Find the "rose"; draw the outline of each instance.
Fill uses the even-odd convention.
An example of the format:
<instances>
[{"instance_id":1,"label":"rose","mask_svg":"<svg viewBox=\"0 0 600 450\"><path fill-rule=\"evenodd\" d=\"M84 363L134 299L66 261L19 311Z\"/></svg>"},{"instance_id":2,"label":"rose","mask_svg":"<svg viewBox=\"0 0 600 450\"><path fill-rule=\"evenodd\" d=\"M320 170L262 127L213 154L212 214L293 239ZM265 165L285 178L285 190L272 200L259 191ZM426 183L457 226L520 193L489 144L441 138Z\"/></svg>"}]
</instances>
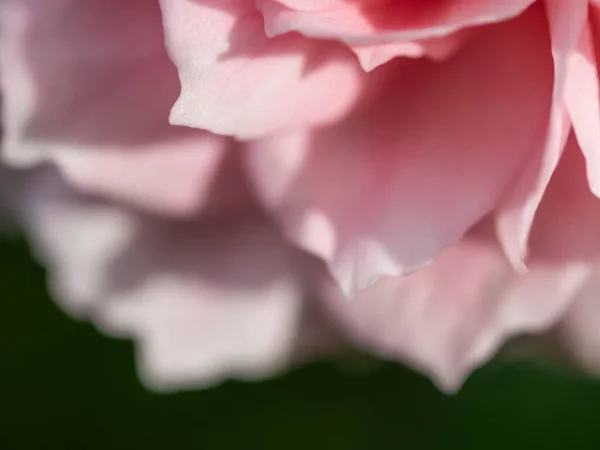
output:
<instances>
[{"instance_id":1,"label":"rose","mask_svg":"<svg viewBox=\"0 0 600 450\"><path fill-rule=\"evenodd\" d=\"M595 303L597 205L598 81L594 49L597 6L589 1L434 1L164 0L159 4L150 1L50 0L5 0L0 6L0 48L4 121L3 157L11 176L3 193L51 272L54 295L70 312L89 318L110 332L135 337L140 344L142 373L149 384L162 389L215 381L224 376L261 376L295 359L338 347L341 338L385 356L398 358L430 373L443 388L455 389L472 368L484 362L507 336L550 329L559 321L560 336L582 362L593 365L599 358L591 349Z\"/></svg>"}]
</instances>

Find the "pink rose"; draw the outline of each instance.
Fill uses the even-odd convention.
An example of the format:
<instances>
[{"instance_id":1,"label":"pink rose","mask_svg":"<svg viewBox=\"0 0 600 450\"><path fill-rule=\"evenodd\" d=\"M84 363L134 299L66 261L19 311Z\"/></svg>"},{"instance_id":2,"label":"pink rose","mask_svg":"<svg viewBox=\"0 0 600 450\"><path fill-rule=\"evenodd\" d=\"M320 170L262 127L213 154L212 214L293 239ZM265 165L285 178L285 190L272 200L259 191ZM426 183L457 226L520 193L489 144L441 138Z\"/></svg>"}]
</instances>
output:
<instances>
[{"instance_id":1,"label":"pink rose","mask_svg":"<svg viewBox=\"0 0 600 450\"><path fill-rule=\"evenodd\" d=\"M595 45L600 45L600 3L590 0L149 0L5 0L0 3L0 68L3 107L2 194L7 208L26 231L37 254L48 265L54 297L72 314L90 319L109 333L131 337L138 343L141 374L148 385L161 390L209 384L225 377L261 377L299 360L354 345L425 371L444 389L455 390L473 368L485 362L509 336L552 331L575 359L592 370L600 369L600 303L594 294L600 275L600 100Z\"/></svg>"}]
</instances>

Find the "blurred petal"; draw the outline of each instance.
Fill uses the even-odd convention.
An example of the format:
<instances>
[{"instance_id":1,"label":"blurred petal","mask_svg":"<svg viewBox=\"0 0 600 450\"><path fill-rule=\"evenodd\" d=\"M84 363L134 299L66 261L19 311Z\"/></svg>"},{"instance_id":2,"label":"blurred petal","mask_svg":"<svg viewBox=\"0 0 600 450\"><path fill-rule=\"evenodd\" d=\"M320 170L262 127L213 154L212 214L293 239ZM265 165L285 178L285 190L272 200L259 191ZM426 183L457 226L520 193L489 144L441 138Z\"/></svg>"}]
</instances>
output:
<instances>
[{"instance_id":1,"label":"blurred petal","mask_svg":"<svg viewBox=\"0 0 600 450\"><path fill-rule=\"evenodd\" d=\"M304 316L303 287L294 274L292 253L270 224L260 213L247 211L237 215L213 215L187 221L161 220L155 217L137 214L119 205L76 195L50 170L30 174L22 182L20 209L21 219L40 258L49 267L54 297L72 313L88 318L112 334L132 337L138 342L141 375L149 386L160 390L203 386L227 377L259 377L278 370L294 359Z\"/></svg>"},{"instance_id":2,"label":"blurred petal","mask_svg":"<svg viewBox=\"0 0 600 450\"><path fill-rule=\"evenodd\" d=\"M540 145L546 129L551 89L551 57L543 18L535 10L512 21L488 28L453 57L440 63L402 60L391 63L371 73L369 86L374 92L356 113L339 125L322 131L288 134L256 142L247 154L254 181L264 202L278 214L291 238L304 249L324 259L347 295L355 295L382 276L406 274L425 265L444 247L453 244L475 223L496 206L500 196L521 168L532 149ZM507 70L507 61L523 70Z\"/></svg>"},{"instance_id":3,"label":"blurred petal","mask_svg":"<svg viewBox=\"0 0 600 450\"><path fill-rule=\"evenodd\" d=\"M589 276L584 286L578 294L575 300L555 330L558 342L572 360L585 369L596 375L600 374L600 328L597 323L600 316L600 267L596 264L593 275Z\"/></svg>"},{"instance_id":4,"label":"blurred petal","mask_svg":"<svg viewBox=\"0 0 600 450\"><path fill-rule=\"evenodd\" d=\"M160 11L156 2L141 0L118 1L76 0L7 0L0 3L0 77L3 95L4 159L12 165L27 166L48 160L57 164L70 183L86 191L112 196L151 210L175 214L190 214L202 204L228 142L207 134L168 125L168 113L179 92L178 74L164 50Z\"/></svg>"}]
</instances>

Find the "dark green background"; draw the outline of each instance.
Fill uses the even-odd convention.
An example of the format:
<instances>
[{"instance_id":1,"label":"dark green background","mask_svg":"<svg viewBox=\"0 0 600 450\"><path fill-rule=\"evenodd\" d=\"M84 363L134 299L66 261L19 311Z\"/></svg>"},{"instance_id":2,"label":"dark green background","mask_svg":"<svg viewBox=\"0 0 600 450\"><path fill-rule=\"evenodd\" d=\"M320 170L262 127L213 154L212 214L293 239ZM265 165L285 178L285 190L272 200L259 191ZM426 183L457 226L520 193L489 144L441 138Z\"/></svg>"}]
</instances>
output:
<instances>
[{"instance_id":1,"label":"dark green background","mask_svg":"<svg viewBox=\"0 0 600 450\"><path fill-rule=\"evenodd\" d=\"M231 382L209 391L163 396L146 392L135 378L132 344L100 336L92 326L68 319L47 297L43 270L32 261L23 243L1 242L0 293L1 301L0 328L0 449L136 449L140 448L181 449L400 449L587 449L600 450L600 382L574 373L554 370L534 362L496 361L474 375L458 395L451 397L441 394L424 378L393 364L366 371L342 361L328 361L306 367L270 381L258 383Z\"/></svg>"}]
</instances>

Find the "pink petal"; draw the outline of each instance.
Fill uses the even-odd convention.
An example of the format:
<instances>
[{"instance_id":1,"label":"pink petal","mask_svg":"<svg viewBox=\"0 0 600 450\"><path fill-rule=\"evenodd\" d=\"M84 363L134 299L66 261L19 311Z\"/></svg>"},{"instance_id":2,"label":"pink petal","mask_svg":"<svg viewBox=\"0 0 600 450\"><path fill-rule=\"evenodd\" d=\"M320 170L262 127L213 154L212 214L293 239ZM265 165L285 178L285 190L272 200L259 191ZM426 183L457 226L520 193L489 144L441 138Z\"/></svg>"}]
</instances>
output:
<instances>
[{"instance_id":1,"label":"pink petal","mask_svg":"<svg viewBox=\"0 0 600 450\"><path fill-rule=\"evenodd\" d=\"M537 212L531 233L530 244L531 261L539 261L554 262L558 264L578 264L586 267L589 274L579 287L568 309L556 330L559 342L571 357L586 368L596 373L600 372L600 334L598 324L600 310L599 283L600 267L598 263L600 254L600 200L590 190L585 176L586 162L574 134L571 133L559 165L554 173Z\"/></svg>"},{"instance_id":2,"label":"pink petal","mask_svg":"<svg viewBox=\"0 0 600 450\"><path fill-rule=\"evenodd\" d=\"M162 220L155 217L139 214L115 204L93 200L73 193L53 172L45 170L28 175L22 182L20 217L32 241L33 247L49 269L55 298L70 312L90 319L108 333L134 338L138 344L141 375L148 386L159 390L203 386L227 377L258 377L279 370L294 359L304 319L303 286L293 273L293 254L268 221L256 210L232 216L210 215L187 221ZM255 263L260 254L260 264Z\"/></svg>"},{"instance_id":3,"label":"pink petal","mask_svg":"<svg viewBox=\"0 0 600 450\"><path fill-rule=\"evenodd\" d=\"M395 43L361 46L356 46L352 48L356 54L364 71L370 71L399 56L414 58L419 58L426 55L426 50L422 44L418 42L401 42Z\"/></svg>"},{"instance_id":4,"label":"pink petal","mask_svg":"<svg viewBox=\"0 0 600 450\"><path fill-rule=\"evenodd\" d=\"M337 44L310 40L292 34L271 40L265 35L261 14L247 0L233 0L226 2L216 2L209 0L162 0L162 6L168 47L172 58L178 68L182 88L180 96L171 113L172 123L205 129L219 134L232 135L242 138L254 137L293 127L318 125L335 121L344 116L353 105L363 85L360 70L350 51Z\"/></svg>"},{"instance_id":5,"label":"pink petal","mask_svg":"<svg viewBox=\"0 0 600 450\"><path fill-rule=\"evenodd\" d=\"M412 58L427 57L438 60L442 60L455 54L465 42L468 37L473 34L471 31L464 31L440 38L431 38L426 40L405 42L402 41L383 44L360 46L353 46L352 49L358 57L362 67L366 71L370 71L383 64L399 56Z\"/></svg>"},{"instance_id":6,"label":"pink petal","mask_svg":"<svg viewBox=\"0 0 600 450\"><path fill-rule=\"evenodd\" d=\"M576 264L560 268L549 266L537 265L525 276L516 275L497 246L479 236L471 235L460 243L443 251L430 266L409 276L384 278L349 303L343 296L328 296L332 313L344 328L353 342L384 357L400 360L429 375L445 391L457 390L472 370L486 362L507 338L523 333L537 333L549 329L561 317L588 274L587 267Z\"/></svg>"},{"instance_id":7,"label":"pink petal","mask_svg":"<svg viewBox=\"0 0 600 450\"><path fill-rule=\"evenodd\" d=\"M500 2L496 0L460 0L412 1L382 0L374 2L370 0L318 0L307 2L303 0L260 0L258 3L264 15L267 33L272 36L285 34L291 31L296 31L311 37L331 39L339 39L352 44L379 44L388 42L409 41L447 35L463 28L503 21L519 15L536 0L504 0Z\"/></svg>"},{"instance_id":8,"label":"pink petal","mask_svg":"<svg viewBox=\"0 0 600 450\"><path fill-rule=\"evenodd\" d=\"M556 328L555 333L561 346L574 362L595 375L600 374L600 328L597 323L600 316L600 300L598 296L600 289L600 267L595 264L593 273L589 277L570 308Z\"/></svg>"},{"instance_id":9,"label":"pink petal","mask_svg":"<svg viewBox=\"0 0 600 450\"><path fill-rule=\"evenodd\" d=\"M586 22L588 5L582 2L565 2L561 0L547 0L546 2L554 62L554 86L546 142L533 152L529 163L512 188L507 192L505 200L498 211L496 224L498 236L504 250L515 267L521 271L525 270L524 261L527 249L527 242L535 212L543 196L547 185L560 159L571 125L564 102L567 86L571 83L573 56L578 46Z\"/></svg>"},{"instance_id":10,"label":"pink petal","mask_svg":"<svg viewBox=\"0 0 600 450\"><path fill-rule=\"evenodd\" d=\"M265 203L279 215L290 237L304 249L324 259L346 294L353 295L367 287L380 276L405 274L423 266L442 248L455 242L475 223L495 206L502 192L520 169L524 159L541 142L546 127L551 87L551 62L543 17L533 11L513 21L490 27L452 58L440 63L424 61L399 61L388 64L369 75L373 97L366 100L362 109L338 126L319 132L289 134L257 142L247 154L255 183ZM507 71L506 61L521 69Z\"/></svg>"},{"instance_id":11,"label":"pink petal","mask_svg":"<svg viewBox=\"0 0 600 450\"><path fill-rule=\"evenodd\" d=\"M144 0L117 1L75 0L8 0L0 3L0 73L3 93L4 159L14 165L26 166L48 160L58 165L70 183L86 191L115 197L152 210L176 214L188 214L203 203L228 142L205 133L168 126L168 114L179 90L177 74L165 52L158 4Z\"/></svg>"},{"instance_id":12,"label":"pink petal","mask_svg":"<svg viewBox=\"0 0 600 450\"><path fill-rule=\"evenodd\" d=\"M591 6L589 20L582 33L578 47L570 57L570 74L566 88L566 103L579 144L587 160L587 175L591 188L595 195L600 196L600 93L598 77L599 75L596 54L600 54L600 29L600 6ZM595 35L592 34L592 27L595 31Z\"/></svg>"},{"instance_id":13,"label":"pink petal","mask_svg":"<svg viewBox=\"0 0 600 450\"><path fill-rule=\"evenodd\" d=\"M585 175L586 170L584 158L574 133L570 133L560 162L550 181L543 198L537 210L530 237L530 257L532 261L541 260L562 263L573 261L590 263L600 258L600 235L597 231L600 227L600 200L590 190Z\"/></svg>"}]
</instances>

